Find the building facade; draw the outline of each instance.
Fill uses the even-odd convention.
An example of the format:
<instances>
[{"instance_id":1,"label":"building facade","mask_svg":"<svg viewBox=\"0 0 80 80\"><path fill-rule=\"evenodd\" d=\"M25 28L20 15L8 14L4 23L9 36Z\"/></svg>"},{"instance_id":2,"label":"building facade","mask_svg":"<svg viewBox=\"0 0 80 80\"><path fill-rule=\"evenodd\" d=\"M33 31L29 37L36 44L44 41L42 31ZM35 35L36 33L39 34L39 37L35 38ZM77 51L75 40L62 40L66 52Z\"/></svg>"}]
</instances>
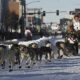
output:
<instances>
[{"instance_id":1,"label":"building facade","mask_svg":"<svg viewBox=\"0 0 80 80\"><path fill-rule=\"evenodd\" d=\"M22 5L20 1L21 0L0 0L0 23L3 25L4 20L7 12L8 10L11 14L13 12L17 15L19 16L19 19L22 15Z\"/></svg>"},{"instance_id":2,"label":"building facade","mask_svg":"<svg viewBox=\"0 0 80 80\"><path fill-rule=\"evenodd\" d=\"M20 16L21 9L20 8L21 4L20 6L20 0L9 0L8 3L8 9L10 12L10 13L14 12L16 15Z\"/></svg>"},{"instance_id":3,"label":"building facade","mask_svg":"<svg viewBox=\"0 0 80 80\"><path fill-rule=\"evenodd\" d=\"M40 23L44 21L43 20L41 14L42 13L39 14L40 11L41 13L42 9L43 8L28 8L27 11L28 14L27 15L26 14L27 18L28 23L27 21L28 25L27 26L31 25L29 24L35 25L39 25L42 24Z\"/></svg>"},{"instance_id":4,"label":"building facade","mask_svg":"<svg viewBox=\"0 0 80 80\"><path fill-rule=\"evenodd\" d=\"M6 30L4 24L6 14L9 10L10 13L14 13L13 12L17 15L19 16L19 20L20 20L22 16L24 20L22 21L24 21L22 26L23 28L23 30L26 25L26 0L0 0L0 22L2 25L0 28L0 30L3 30L1 29ZM18 32L21 32L21 28L20 30L21 26L19 24L19 27L18 27L20 31Z\"/></svg>"},{"instance_id":5,"label":"building facade","mask_svg":"<svg viewBox=\"0 0 80 80\"><path fill-rule=\"evenodd\" d=\"M6 14L7 10L11 11L9 12L14 12L16 14L20 17L22 14L22 6L20 2L20 0L0 0L0 23L2 21L3 23L3 20Z\"/></svg>"},{"instance_id":6,"label":"building facade","mask_svg":"<svg viewBox=\"0 0 80 80\"><path fill-rule=\"evenodd\" d=\"M9 0L8 6L9 12L12 13L13 12L17 15L19 15L19 2L17 2L13 0L11 0L10 2Z\"/></svg>"}]
</instances>

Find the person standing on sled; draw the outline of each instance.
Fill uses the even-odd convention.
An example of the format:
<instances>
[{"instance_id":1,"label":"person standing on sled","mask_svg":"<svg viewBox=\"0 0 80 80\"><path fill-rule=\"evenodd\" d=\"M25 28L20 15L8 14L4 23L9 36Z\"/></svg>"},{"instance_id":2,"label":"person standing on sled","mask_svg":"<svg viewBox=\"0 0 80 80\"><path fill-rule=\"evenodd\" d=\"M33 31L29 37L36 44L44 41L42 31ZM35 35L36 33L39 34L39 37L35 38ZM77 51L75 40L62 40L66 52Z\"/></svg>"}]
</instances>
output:
<instances>
[{"instance_id":1,"label":"person standing on sled","mask_svg":"<svg viewBox=\"0 0 80 80\"><path fill-rule=\"evenodd\" d=\"M68 44L71 50L73 51L73 55L77 55L78 53L78 41L76 37L77 36L73 34L69 34L71 35L67 38L69 43L70 44Z\"/></svg>"}]
</instances>

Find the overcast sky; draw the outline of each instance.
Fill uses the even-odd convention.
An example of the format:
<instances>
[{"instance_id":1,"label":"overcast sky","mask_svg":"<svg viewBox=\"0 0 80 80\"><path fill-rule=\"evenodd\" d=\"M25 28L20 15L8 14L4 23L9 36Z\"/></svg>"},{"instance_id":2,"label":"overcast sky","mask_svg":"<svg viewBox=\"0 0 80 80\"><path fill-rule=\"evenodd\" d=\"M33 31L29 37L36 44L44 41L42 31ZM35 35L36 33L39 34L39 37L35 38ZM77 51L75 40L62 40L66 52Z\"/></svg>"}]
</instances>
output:
<instances>
[{"instance_id":1,"label":"overcast sky","mask_svg":"<svg viewBox=\"0 0 80 80\"><path fill-rule=\"evenodd\" d=\"M64 17L67 16L68 16L68 11L72 10L74 10L76 8L80 8L80 0L26 0L27 5L28 4L27 7L30 8L37 8L35 7L40 8L42 8L42 10L47 11L54 11L58 10L63 11L67 11L66 13L62 13L58 16L55 15L57 14L47 14L44 19L46 23L47 22L54 22L59 21L59 19ZM36 2L29 4L28 3L32 2L33 1L39 1L41 2Z\"/></svg>"}]
</instances>

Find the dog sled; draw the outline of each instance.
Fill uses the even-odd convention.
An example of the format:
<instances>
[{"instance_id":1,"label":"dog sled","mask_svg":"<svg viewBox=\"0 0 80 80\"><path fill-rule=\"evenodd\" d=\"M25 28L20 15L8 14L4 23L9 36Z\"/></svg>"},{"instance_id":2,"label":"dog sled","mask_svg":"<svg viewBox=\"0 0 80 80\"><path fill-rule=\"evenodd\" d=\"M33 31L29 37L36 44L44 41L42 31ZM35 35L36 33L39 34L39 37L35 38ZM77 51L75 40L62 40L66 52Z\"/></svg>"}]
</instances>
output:
<instances>
[{"instance_id":1,"label":"dog sled","mask_svg":"<svg viewBox=\"0 0 80 80\"><path fill-rule=\"evenodd\" d=\"M58 58L62 58L64 54L65 55L67 56L74 55L78 55L79 42L78 39L74 33L71 33L67 34L68 35L64 38L64 42L59 40L59 41L56 42L56 45L58 49L58 54L59 54Z\"/></svg>"}]
</instances>

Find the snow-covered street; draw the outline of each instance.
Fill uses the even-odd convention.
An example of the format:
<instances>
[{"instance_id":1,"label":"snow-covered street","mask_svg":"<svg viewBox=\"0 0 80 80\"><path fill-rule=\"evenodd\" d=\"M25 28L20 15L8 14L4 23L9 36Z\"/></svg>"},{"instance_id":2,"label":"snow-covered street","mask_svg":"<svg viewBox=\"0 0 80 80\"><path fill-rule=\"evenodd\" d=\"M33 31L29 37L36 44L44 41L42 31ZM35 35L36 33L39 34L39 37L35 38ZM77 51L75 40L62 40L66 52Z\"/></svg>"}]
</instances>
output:
<instances>
[{"instance_id":1,"label":"snow-covered street","mask_svg":"<svg viewBox=\"0 0 80 80\"><path fill-rule=\"evenodd\" d=\"M23 68L19 69L18 66L14 66L13 71L11 72L9 72L8 65L5 70L4 70L0 68L0 80L80 80L80 56L72 56L68 57L64 56L64 58L60 59L56 59L56 53L55 51L54 58L52 58L51 62L47 61L44 59L41 61L37 61L33 66L32 64L30 68L26 67L23 62L22 67ZM23 44L27 45L33 42L35 42L39 44L40 47L44 42L44 40L49 39L52 43L54 45L56 42L57 41L61 40L63 41L65 40L60 37L56 38L58 37L55 38L51 37L48 38L44 37L37 40L35 40L28 42L24 42L20 41L19 44ZM56 50L54 46L53 46L54 48Z\"/></svg>"},{"instance_id":2,"label":"snow-covered street","mask_svg":"<svg viewBox=\"0 0 80 80\"><path fill-rule=\"evenodd\" d=\"M70 58L66 57L68 58L58 59L52 59L52 61L51 62L47 62L43 60L42 62L37 62L36 65L35 63L33 67L29 68L23 68L19 70L20 69L15 70L14 68L14 71L10 72L6 70L7 71L1 70L0 73L0 80L80 80L80 57L78 56L73 57L75 56L71 56Z\"/></svg>"}]
</instances>

